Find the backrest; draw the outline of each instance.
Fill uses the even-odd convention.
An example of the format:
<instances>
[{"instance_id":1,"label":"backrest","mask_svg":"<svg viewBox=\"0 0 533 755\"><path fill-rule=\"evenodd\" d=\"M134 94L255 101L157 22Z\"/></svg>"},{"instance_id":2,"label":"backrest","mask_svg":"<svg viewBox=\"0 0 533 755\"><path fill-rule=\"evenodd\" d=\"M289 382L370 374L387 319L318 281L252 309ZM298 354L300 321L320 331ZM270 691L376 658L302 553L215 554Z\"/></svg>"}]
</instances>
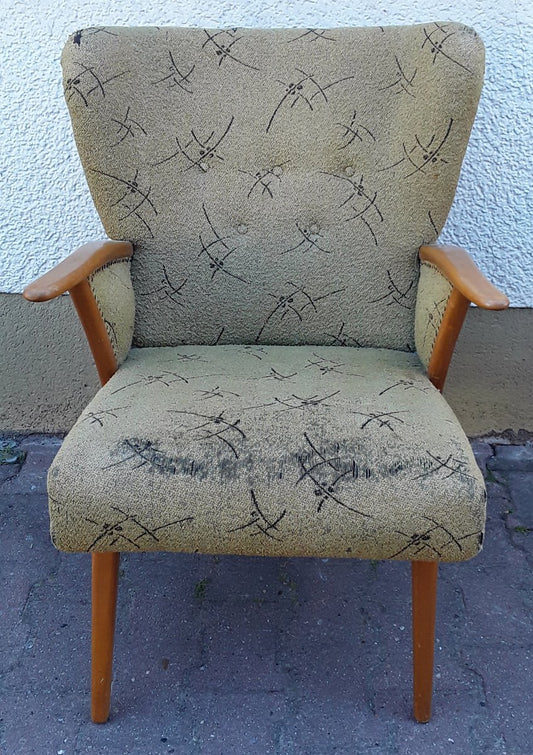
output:
<instances>
[{"instance_id":1,"label":"backrest","mask_svg":"<svg viewBox=\"0 0 533 755\"><path fill-rule=\"evenodd\" d=\"M413 350L414 312L418 275L417 247L435 240L449 212L481 89L484 56L482 43L472 29L456 23L430 23L409 27L286 29L93 28L79 31L70 38L63 52L64 84L76 141L93 198L108 236L135 242L132 272L136 297L135 345L196 343L347 344Z\"/></svg>"}]
</instances>

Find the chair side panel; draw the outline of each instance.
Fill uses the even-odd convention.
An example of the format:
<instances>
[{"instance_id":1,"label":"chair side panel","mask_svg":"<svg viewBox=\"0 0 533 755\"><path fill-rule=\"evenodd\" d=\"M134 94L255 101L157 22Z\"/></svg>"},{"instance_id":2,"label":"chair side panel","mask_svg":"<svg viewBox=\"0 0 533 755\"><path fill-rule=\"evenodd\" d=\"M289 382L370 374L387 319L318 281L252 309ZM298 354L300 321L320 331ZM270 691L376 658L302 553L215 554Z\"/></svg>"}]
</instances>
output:
<instances>
[{"instance_id":1,"label":"chair side panel","mask_svg":"<svg viewBox=\"0 0 533 755\"><path fill-rule=\"evenodd\" d=\"M417 248L435 240L449 212L479 96L483 74L483 45L473 30L458 24L430 24L409 27L315 30L108 28L84 30L71 37L63 52L64 84L76 141L94 200L108 236L135 242L132 272L136 296L135 344L147 346L204 343L343 344L414 350L414 315L418 275Z\"/></svg>"}]
</instances>

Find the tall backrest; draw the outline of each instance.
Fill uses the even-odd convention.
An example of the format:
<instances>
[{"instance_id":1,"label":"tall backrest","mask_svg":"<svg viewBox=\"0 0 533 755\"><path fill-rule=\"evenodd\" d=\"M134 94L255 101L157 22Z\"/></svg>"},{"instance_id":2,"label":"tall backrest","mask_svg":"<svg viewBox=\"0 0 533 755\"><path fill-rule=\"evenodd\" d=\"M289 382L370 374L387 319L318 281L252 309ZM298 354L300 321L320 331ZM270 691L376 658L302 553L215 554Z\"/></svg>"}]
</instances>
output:
<instances>
[{"instance_id":1,"label":"tall backrest","mask_svg":"<svg viewBox=\"0 0 533 755\"><path fill-rule=\"evenodd\" d=\"M483 45L473 29L454 23L431 23L409 27L286 29L91 28L70 37L63 54L64 84L76 141L92 195L108 236L135 242L132 270L136 299L135 343L140 346L198 343L346 344L401 349L413 349L414 309L418 276L417 247L435 240L449 212L481 89L484 63Z\"/></svg>"}]
</instances>

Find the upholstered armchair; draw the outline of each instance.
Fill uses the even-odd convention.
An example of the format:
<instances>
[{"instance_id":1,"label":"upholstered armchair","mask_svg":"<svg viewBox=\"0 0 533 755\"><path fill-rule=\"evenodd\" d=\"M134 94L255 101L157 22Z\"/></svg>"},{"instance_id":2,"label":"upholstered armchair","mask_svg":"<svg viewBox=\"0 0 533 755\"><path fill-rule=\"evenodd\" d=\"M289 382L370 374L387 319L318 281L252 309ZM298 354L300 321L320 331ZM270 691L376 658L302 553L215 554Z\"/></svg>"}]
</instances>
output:
<instances>
[{"instance_id":1,"label":"upholstered armchair","mask_svg":"<svg viewBox=\"0 0 533 755\"><path fill-rule=\"evenodd\" d=\"M93 553L93 721L102 722L108 718L119 552L159 551L411 560L413 585L414 715L419 722L430 718L437 563L470 559L482 549L486 491L465 435L441 393L452 351L470 302L489 309L504 309L509 301L486 280L461 248L435 245L451 205L482 85L484 53L475 31L455 23L430 23L413 27L263 30L258 29L92 28L74 33L63 50L64 88L78 148L92 196L110 240L85 245L25 290L27 300L44 301L69 291L86 333L103 385L65 439L48 475L52 542L61 550Z\"/></svg>"}]
</instances>

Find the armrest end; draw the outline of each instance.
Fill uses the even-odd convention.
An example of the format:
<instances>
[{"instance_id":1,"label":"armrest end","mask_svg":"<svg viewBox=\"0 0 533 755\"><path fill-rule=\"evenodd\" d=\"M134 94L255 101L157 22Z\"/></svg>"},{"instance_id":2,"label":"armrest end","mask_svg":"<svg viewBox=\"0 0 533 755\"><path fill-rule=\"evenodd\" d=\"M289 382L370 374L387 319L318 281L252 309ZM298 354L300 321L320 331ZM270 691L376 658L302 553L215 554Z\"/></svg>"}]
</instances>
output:
<instances>
[{"instance_id":1,"label":"armrest end","mask_svg":"<svg viewBox=\"0 0 533 755\"><path fill-rule=\"evenodd\" d=\"M436 266L457 290L461 292L467 299L482 308L492 310L503 310L509 306L509 298L500 291L483 275L467 252L460 247L452 245L441 245L435 244L420 246L419 255L421 260Z\"/></svg>"},{"instance_id":2,"label":"armrest end","mask_svg":"<svg viewBox=\"0 0 533 755\"><path fill-rule=\"evenodd\" d=\"M28 300L34 302L39 302L51 300L71 289L108 262L130 258L133 253L133 247L131 243L124 241L103 240L105 241L90 242L82 246L51 270L25 288L22 295Z\"/></svg>"}]
</instances>

